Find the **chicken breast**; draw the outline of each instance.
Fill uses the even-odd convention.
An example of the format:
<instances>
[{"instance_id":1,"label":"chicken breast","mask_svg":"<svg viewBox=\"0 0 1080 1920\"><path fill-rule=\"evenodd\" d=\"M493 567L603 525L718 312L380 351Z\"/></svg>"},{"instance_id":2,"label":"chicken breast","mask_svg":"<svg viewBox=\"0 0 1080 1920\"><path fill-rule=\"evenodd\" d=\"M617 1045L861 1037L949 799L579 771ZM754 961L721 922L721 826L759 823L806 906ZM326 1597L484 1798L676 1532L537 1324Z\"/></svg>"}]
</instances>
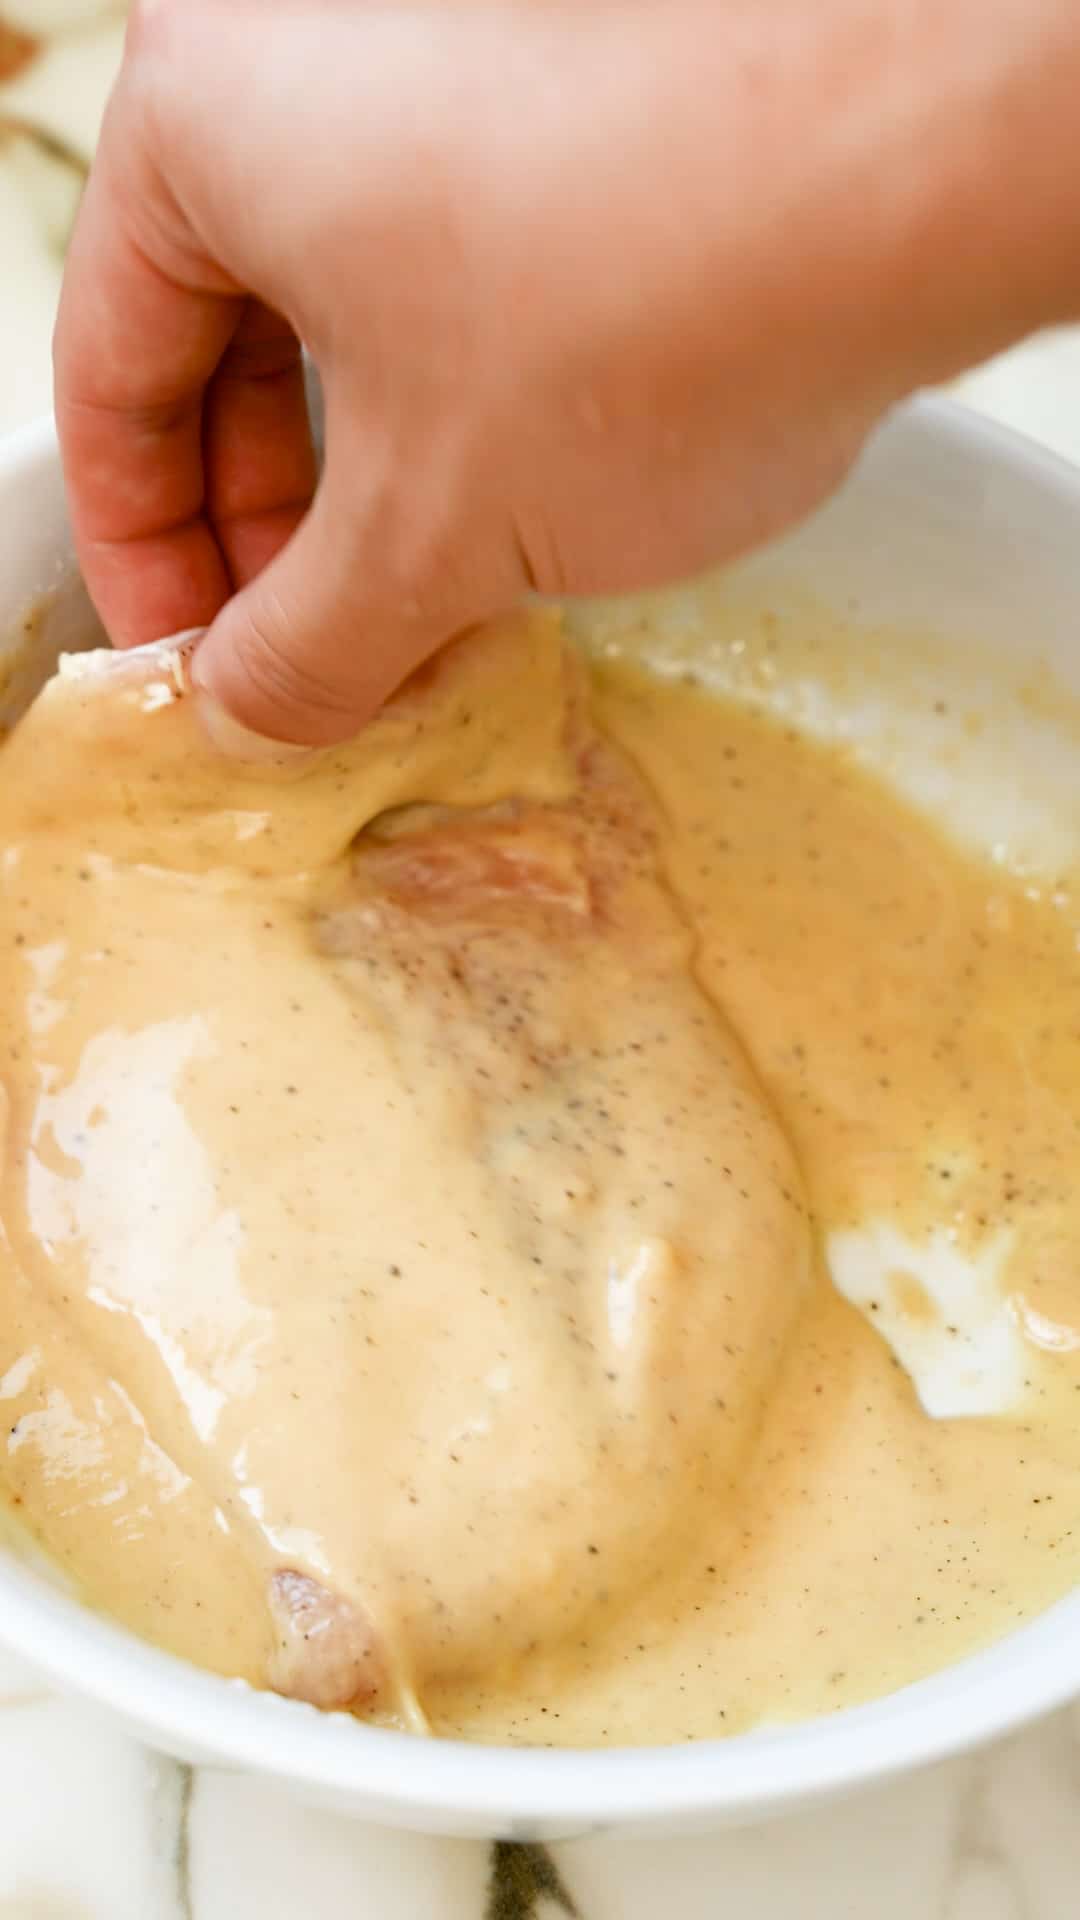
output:
<instances>
[{"instance_id":1,"label":"chicken breast","mask_svg":"<svg viewBox=\"0 0 1080 1920\"><path fill-rule=\"evenodd\" d=\"M189 1657L311 1701L417 1727L438 1723L439 1692L469 1679L509 1692L523 1666L602 1642L609 1620L718 1544L811 1275L810 1232L797 1168L742 1048L695 975L695 937L662 873L662 817L642 781L592 724L586 679L550 617L539 615L459 642L349 748L278 769L229 767L205 747L178 654L89 660L52 683L0 754L5 941L2 1046L10 1111L0 1199L7 1477L38 1535L100 1606Z\"/></svg>"}]
</instances>

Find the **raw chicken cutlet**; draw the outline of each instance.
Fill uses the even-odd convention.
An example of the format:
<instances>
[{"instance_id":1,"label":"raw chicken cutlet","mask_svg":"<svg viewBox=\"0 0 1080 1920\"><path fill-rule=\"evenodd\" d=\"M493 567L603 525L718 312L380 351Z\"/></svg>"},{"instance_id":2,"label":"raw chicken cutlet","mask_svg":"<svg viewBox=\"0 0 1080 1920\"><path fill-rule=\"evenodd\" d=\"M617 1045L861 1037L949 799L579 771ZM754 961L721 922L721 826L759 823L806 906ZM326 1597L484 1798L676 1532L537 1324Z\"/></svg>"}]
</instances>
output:
<instances>
[{"instance_id":1,"label":"raw chicken cutlet","mask_svg":"<svg viewBox=\"0 0 1080 1920\"><path fill-rule=\"evenodd\" d=\"M2 1052L7 1103L0 1268L8 1484L41 1542L97 1605L181 1655L318 1704L437 1731L440 1689L478 1675L489 1693L566 1645L598 1647L626 1601L679 1572L706 1534L713 1559L811 1276L811 1239L797 1166L739 1043L695 976L695 940L661 873L657 806L640 777L592 722L586 678L551 617L537 615L460 641L349 748L278 769L226 765L205 745L179 653L84 657L49 684L0 755L4 915Z\"/></svg>"}]
</instances>

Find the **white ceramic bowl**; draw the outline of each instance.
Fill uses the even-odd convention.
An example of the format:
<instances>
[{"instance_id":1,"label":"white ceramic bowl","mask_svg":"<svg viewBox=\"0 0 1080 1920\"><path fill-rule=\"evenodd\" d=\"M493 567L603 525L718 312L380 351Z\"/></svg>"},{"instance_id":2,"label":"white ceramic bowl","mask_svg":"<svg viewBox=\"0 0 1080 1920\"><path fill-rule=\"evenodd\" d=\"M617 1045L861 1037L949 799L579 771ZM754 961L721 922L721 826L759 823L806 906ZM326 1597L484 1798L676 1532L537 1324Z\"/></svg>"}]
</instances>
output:
<instances>
[{"instance_id":1,"label":"white ceramic bowl","mask_svg":"<svg viewBox=\"0 0 1080 1920\"><path fill-rule=\"evenodd\" d=\"M673 1829L752 1821L947 1755L998 1735L1080 1693L1080 1593L964 1663L876 1703L810 1723L682 1748L587 1753L494 1749L413 1739L371 1728L208 1676L152 1649L82 1608L12 1550L0 1551L0 1637L61 1686L88 1696L150 1741L186 1759L269 1775L316 1802L382 1822L459 1834L554 1838L622 1824ZM911 645L911 676L923 708L928 673L959 674L990 713L1008 717L1020 667L1027 681L1036 656L1053 668L1060 685L1080 695L1080 472L942 402L925 402L898 415L880 434L842 495L797 536L734 572L722 591L736 615L767 604L782 618L812 600L865 629L867 648ZM87 636L91 619L72 565L52 428L44 423L0 445L0 635L17 632L27 607L45 590L55 597L34 644L40 659ZM853 694L842 726L874 758L903 757L940 805L958 793L955 759L919 753L916 735L883 705ZM1070 738L1054 740L1053 696L1037 701L1038 762L1076 785ZM1026 792L1027 777L991 730L994 807Z\"/></svg>"}]
</instances>

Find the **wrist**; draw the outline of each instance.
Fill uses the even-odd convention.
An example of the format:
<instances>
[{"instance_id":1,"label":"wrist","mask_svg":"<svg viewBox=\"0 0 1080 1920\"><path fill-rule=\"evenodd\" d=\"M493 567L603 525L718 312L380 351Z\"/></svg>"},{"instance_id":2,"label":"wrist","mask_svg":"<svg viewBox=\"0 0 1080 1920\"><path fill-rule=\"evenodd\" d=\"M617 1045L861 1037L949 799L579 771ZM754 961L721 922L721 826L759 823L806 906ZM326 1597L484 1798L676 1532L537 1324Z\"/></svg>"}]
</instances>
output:
<instances>
[{"instance_id":1,"label":"wrist","mask_svg":"<svg viewBox=\"0 0 1080 1920\"><path fill-rule=\"evenodd\" d=\"M876 240L868 235L868 303L879 283L881 338L917 384L943 379L1037 328L1080 314L1080 171L1069 164L1069 133L1080 91L1080 18L1070 0L960 0L942 9L933 0L901 0L891 76L881 91L893 108L894 141L884 151L876 195L869 196L879 225Z\"/></svg>"},{"instance_id":2,"label":"wrist","mask_svg":"<svg viewBox=\"0 0 1080 1920\"><path fill-rule=\"evenodd\" d=\"M688 0L666 11L652 48L670 137L659 161L681 215L687 284L704 313L731 308L733 272L745 293L748 325L791 337L792 351L807 361L824 354L881 407L921 384L941 380L1035 328L1080 315L1080 169L1069 164L1069 133L1080 93L1080 16L1071 0L885 0L769 1L715 7L711 0Z\"/></svg>"}]
</instances>

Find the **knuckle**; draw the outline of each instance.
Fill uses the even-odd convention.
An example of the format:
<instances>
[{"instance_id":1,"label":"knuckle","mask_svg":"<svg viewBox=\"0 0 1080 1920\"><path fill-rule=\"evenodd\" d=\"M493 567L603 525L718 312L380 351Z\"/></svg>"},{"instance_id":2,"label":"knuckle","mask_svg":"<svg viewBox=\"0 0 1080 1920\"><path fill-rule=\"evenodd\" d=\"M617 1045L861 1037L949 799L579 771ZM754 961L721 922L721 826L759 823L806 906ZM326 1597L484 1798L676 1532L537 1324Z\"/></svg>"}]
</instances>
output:
<instances>
[{"instance_id":1,"label":"knuckle","mask_svg":"<svg viewBox=\"0 0 1080 1920\"><path fill-rule=\"evenodd\" d=\"M126 44L128 56L135 59L161 51L163 39L171 33L178 11L178 0L132 0L128 20Z\"/></svg>"},{"instance_id":2,"label":"knuckle","mask_svg":"<svg viewBox=\"0 0 1080 1920\"><path fill-rule=\"evenodd\" d=\"M105 120L99 151L99 167L108 160L119 187L132 175L143 181L148 171L150 153L161 141L162 111L179 85L177 74L179 55L177 43L178 11L176 0L132 0L126 31L124 61Z\"/></svg>"},{"instance_id":3,"label":"knuckle","mask_svg":"<svg viewBox=\"0 0 1080 1920\"><path fill-rule=\"evenodd\" d=\"M130 0L126 31L123 83L139 92L161 94L164 103L174 99L181 105L197 81L183 76L182 67L196 65L209 37L212 46L216 23L207 16L207 0Z\"/></svg>"}]
</instances>

